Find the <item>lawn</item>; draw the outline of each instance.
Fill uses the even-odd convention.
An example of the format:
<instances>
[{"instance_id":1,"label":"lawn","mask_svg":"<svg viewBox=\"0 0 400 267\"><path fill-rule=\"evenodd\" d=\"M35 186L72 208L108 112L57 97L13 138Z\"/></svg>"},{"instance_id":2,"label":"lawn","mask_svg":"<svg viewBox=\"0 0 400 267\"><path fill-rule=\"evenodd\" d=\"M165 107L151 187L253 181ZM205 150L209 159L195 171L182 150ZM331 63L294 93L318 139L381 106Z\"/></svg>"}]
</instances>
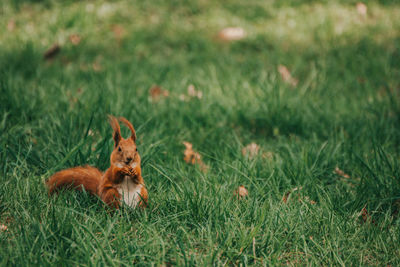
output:
<instances>
[{"instance_id":1,"label":"lawn","mask_svg":"<svg viewBox=\"0 0 400 267\"><path fill-rule=\"evenodd\" d=\"M119 0L111 1L1 0L0 5L0 266L130 266L134 264L163 266L284 265L351 265L400 266L400 3L394 0L366 1L364 6L354 1L271 0L225 1L160 1ZM109 157L113 146L112 131L107 119L108 114L127 117L136 127L143 174L149 193L149 207L145 210L134 210L124 207L115 212L109 211L99 199L84 192L65 191L49 198L44 182L53 173L64 168L89 164L104 170L109 167ZM205 165L185 163L183 142L191 143ZM220 33L226 27L237 27L238 40L230 40ZM234 194L241 184L249 193L241 198ZM253 150L243 154L251 143Z\"/></svg>"}]
</instances>

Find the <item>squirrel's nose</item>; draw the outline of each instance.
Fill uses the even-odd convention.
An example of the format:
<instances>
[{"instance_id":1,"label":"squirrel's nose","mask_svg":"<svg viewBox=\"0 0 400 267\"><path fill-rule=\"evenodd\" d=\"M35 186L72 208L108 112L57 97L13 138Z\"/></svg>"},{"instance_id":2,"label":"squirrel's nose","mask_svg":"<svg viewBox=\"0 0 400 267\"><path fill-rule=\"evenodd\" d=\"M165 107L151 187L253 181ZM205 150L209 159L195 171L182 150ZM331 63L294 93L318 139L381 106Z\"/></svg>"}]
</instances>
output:
<instances>
[{"instance_id":1,"label":"squirrel's nose","mask_svg":"<svg viewBox=\"0 0 400 267\"><path fill-rule=\"evenodd\" d=\"M130 162L132 159L132 157L129 157L125 159L127 160L125 161Z\"/></svg>"}]
</instances>

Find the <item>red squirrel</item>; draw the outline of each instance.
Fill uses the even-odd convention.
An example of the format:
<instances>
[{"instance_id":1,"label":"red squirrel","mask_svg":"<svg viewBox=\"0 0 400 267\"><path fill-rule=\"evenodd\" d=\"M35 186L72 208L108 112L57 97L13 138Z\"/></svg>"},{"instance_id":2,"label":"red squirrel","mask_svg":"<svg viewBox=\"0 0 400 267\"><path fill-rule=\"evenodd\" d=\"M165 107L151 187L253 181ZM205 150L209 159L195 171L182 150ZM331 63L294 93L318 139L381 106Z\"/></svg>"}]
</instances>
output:
<instances>
[{"instance_id":1,"label":"red squirrel","mask_svg":"<svg viewBox=\"0 0 400 267\"><path fill-rule=\"evenodd\" d=\"M140 165L141 161L140 156L137 150L136 139L136 135L133 125L126 119L120 116L119 120L127 126L131 132L130 138L124 139L121 135L120 125L115 117L109 115L110 123L113 129L114 148L110 157L111 166L103 173L96 168L89 166L81 166L63 170L56 173L46 182L50 194L54 193L57 189L64 187L72 187L78 190L83 188L91 193L100 197L109 206L118 209L122 203L134 208L139 205L141 207L146 207L148 198L148 193L141 174L141 169Z\"/></svg>"}]
</instances>

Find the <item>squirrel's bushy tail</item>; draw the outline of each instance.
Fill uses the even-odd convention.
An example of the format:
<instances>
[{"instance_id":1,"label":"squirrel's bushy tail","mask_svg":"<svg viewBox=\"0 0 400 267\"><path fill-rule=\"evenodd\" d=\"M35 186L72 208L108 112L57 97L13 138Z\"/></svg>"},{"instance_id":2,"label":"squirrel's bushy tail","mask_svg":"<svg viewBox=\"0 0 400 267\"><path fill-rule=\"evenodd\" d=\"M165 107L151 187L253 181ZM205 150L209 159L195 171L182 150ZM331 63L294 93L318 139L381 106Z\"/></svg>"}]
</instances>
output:
<instances>
[{"instance_id":1,"label":"squirrel's bushy tail","mask_svg":"<svg viewBox=\"0 0 400 267\"><path fill-rule=\"evenodd\" d=\"M71 187L78 190L82 190L82 186L87 191L93 194L98 195L98 188L101 178L103 174L97 169L88 165L83 167L76 167L68 169L63 170L56 173L52 176L50 178L46 183L49 189L49 193L51 194L61 188L66 187Z\"/></svg>"}]
</instances>

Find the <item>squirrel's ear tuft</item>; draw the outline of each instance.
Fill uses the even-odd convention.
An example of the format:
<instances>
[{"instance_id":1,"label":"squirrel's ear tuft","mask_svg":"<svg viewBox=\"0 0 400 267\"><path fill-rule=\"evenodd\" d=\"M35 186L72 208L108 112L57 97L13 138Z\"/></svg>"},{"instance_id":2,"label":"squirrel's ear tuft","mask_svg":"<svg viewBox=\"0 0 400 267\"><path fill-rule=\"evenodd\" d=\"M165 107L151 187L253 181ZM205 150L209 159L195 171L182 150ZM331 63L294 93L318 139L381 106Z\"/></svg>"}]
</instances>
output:
<instances>
[{"instance_id":1,"label":"squirrel's ear tuft","mask_svg":"<svg viewBox=\"0 0 400 267\"><path fill-rule=\"evenodd\" d=\"M119 120L125 124L130 130L132 134L131 133L131 138L135 143L136 141L136 133L133 126L128 120L123 117L119 117Z\"/></svg>"},{"instance_id":2,"label":"squirrel's ear tuft","mask_svg":"<svg viewBox=\"0 0 400 267\"><path fill-rule=\"evenodd\" d=\"M121 133L120 126L117 119L113 116L112 115L108 115L109 120L114 132L113 133L113 138L115 143L115 147L117 147L121 139Z\"/></svg>"}]
</instances>

